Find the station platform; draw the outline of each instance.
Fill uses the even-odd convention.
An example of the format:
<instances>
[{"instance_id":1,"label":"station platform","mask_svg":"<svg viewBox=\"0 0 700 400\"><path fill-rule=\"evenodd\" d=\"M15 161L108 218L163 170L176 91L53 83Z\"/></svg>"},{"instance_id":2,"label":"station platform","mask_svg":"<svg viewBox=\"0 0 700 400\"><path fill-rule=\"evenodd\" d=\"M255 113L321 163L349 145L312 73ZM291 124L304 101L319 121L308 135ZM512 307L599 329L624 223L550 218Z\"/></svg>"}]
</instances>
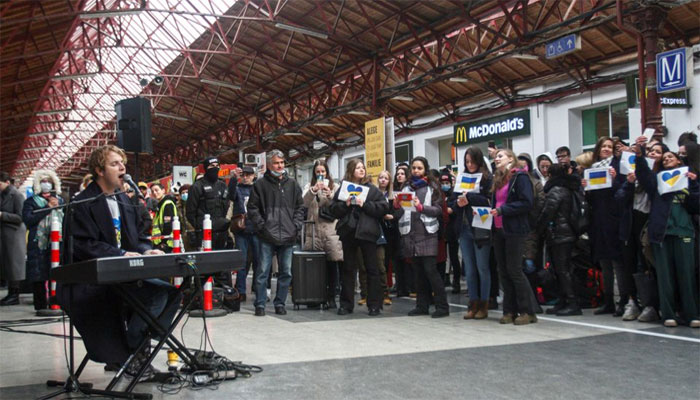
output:
<instances>
[{"instance_id":1,"label":"station platform","mask_svg":"<svg viewBox=\"0 0 700 400\"><path fill-rule=\"evenodd\" d=\"M697 399L700 392L700 330L686 327L666 328L659 323L624 322L609 315L593 316L591 308L578 317L559 317L540 314L538 323L525 326L499 325L500 311L490 311L488 320L462 320L468 298L463 294L449 294L451 316L446 318L408 317L407 312L416 304L412 298L398 298L377 317L368 317L366 306L356 306L353 314L339 317L334 310L294 310L288 299L288 315L277 316L269 302L266 317L256 317L250 296L239 312L206 321L214 351L232 360L262 367L263 371L249 377L223 382L215 390L183 388L179 393L166 395L156 383L139 383L135 392L152 393L154 399L462 399ZM39 397L57 389L45 387L45 380L62 380L67 376L66 357L67 342L59 337L0 330L0 399L26 399ZM192 317L177 328L189 348L200 348L203 329L202 319ZM30 295L22 295L22 305L2 308L3 327L9 321L35 319ZM105 372L102 364L89 362L81 380L102 389L113 376L114 372ZM64 335L64 325L57 321L39 325L16 327L12 329ZM153 364L157 369L166 370L166 354L163 350ZM76 340L76 361L84 356L83 344ZM78 393L58 398L82 398Z\"/></svg>"}]
</instances>

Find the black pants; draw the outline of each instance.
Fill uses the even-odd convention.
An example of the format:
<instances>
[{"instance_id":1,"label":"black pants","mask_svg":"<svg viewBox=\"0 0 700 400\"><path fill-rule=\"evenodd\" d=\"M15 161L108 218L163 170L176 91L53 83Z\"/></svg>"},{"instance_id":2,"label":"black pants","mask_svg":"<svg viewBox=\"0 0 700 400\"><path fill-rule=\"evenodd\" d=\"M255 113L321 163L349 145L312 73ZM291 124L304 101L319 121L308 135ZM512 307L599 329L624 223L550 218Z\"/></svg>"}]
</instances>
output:
<instances>
[{"instance_id":1,"label":"black pants","mask_svg":"<svg viewBox=\"0 0 700 400\"><path fill-rule=\"evenodd\" d=\"M343 270L342 269L342 262L330 261L326 261L327 277L327 296L329 300L335 300L335 296L337 292L338 279L339 269Z\"/></svg>"},{"instance_id":2,"label":"black pants","mask_svg":"<svg viewBox=\"0 0 700 400\"><path fill-rule=\"evenodd\" d=\"M614 304L614 288L615 276L617 276L618 284L618 290L620 297L620 303L626 303L629 296L629 288L628 284L624 278L623 265L619 260L607 259L599 261L601 267L603 272L603 286L604 302L607 304Z\"/></svg>"},{"instance_id":3,"label":"black pants","mask_svg":"<svg viewBox=\"0 0 700 400\"><path fill-rule=\"evenodd\" d=\"M367 301L368 308L379 309L381 306L382 298L380 278L377 256L377 247L376 243L352 238L347 238L342 241L344 260L342 267L340 304L342 308L349 310L353 310L354 304L354 293L357 274L358 256L358 248L360 249L367 273L368 296Z\"/></svg>"},{"instance_id":4,"label":"black pants","mask_svg":"<svg viewBox=\"0 0 700 400\"><path fill-rule=\"evenodd\" d=\"M431 293L435 306L437 310L448 310L449 306L447 302L444 283L437 269L435 256L428 256L424 257L413 257L415 276L415 280L417 291L416 308L427 311L429 308Z\"/></svg>"},{"instance_id":5,"label":"black pants","mask_svg":"<svg viewBox=\"0 0 700 400\"><path fill-rule=\"evenodd\" d=\"M397 295L402 296L406 296L410 293L415 292L414 278L412 264L408 262L400 256L400 252L398 250L394 253L393 262L393 267L396 278Z\"/></svg>"},{"instance_id":6,"label":"black pants","mask_svg":"<svg viewBox=\"0 0 700 400\"><path fill-rule=\"evenodd\" d=\"M489 298L490 296L494 301L493 305L497 304L495 301L499 294L500 286L500 282L498 272L497 264L495 254L494 246L491 246L490 251L489 262L489 266L491 281L491 286Z\"/></svg>"},{"instance_id":7,"label":"black pants","mask_svg":"<svg viewBox=\"0 0 700 400\"><path fill-rule=\"evenodd\" d=\"M633 209L632 214L632 223L630 236L624 244L623 251L623 262L622 277L617 277L624 279L625 285L629 291L628 295L636 298L637 294L636 286L633 277L635 273L648 271L648 267L645 259L642 253L642 245L640 235L644 225L648 219L649 215ZM625 302L626 298L621 298L621 301Z\"/></svg>"},{"instance_id":8,"label":"black pants","mask_svg":"<svg viewBox=\"0 0 700 400\"><path fill-rule=\"evenodd\" d=\"M450 263L453 274L452 284L453 288L460 285L460 281L462 273L462 269L458 254L459 250L459 241L448 241L448 248Z\"/></svg>"},{"instance_id":9,"label":"black pants","mask_svg":"<svg viewBox=\"0 0 700 400\"><path fill-rule=\"evenodd\" d=\"M494 251L497 263L499 278L504 291L503 304L503 314L534 314L535 312L531 299L531 289L528 281L522 269L522 258L525 236L504 236L503 229L496 229L493 234L493 239Z\"/></svg>"},{"instance_id":10,"label":"black pants","mask_svg":"<svg viewBox=\"0 0 700 400\"><path fill-rule=\"evenodd\" d=\"M560 301L564 300L570 304L578 303L573 289L572 268L571 260L574 243L565 243L563 244L555 244L549 247L551 254L552 265L556 274L558 282L559 296Z\"/></svg>"}]
</instances>

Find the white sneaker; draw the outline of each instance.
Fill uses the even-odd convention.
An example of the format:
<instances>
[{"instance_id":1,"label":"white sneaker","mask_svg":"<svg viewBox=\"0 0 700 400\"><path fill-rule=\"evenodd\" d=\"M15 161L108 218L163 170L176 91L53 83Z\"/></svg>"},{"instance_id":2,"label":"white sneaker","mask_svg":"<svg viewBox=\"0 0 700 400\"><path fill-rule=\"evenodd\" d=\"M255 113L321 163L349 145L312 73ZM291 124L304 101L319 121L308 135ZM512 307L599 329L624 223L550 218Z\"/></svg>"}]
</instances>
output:
<instances>
[{"instance_id":1,"label":"white sneaker","mask_svg":"<svg viewBox=\"0 0 700 400\"><path fill-rule=\"evenodd\" d=\"M700 320L696 319L690 320L689 327L694 328L700 328Z\"/></svg>"},{"instance_id":2,"label":"white sneaker","mask_svg":"<svg viewBox=\"0 0 700 400\"><path fill-rule=\"evenodd\" d=\"M632 299L630 299L624 308L624 312L622 318L623 321L632 321L637 319L641 312L635 301Z\"/></svg>"},{"instance_id":3,"label":"white sneaker","mask_svg":"<svg viewBox=\"0 0 700 400\"><path fill-rule=\"evenodd\" d=\"M677 327L678 325L678 323L673 319L666 319L663 324L664 324L665 327Z\"/></svg>"}]
</instances>

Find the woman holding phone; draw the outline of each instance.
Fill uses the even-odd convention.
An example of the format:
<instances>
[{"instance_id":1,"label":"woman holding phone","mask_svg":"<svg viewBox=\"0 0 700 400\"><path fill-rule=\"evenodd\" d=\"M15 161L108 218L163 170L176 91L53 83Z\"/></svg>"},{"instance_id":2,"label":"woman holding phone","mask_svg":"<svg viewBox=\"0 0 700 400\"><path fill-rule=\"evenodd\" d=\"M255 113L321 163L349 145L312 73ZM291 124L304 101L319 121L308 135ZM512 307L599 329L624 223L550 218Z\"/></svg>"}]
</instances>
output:
<instances>
[{"instance_id":1,"label":"woman holding phone","mask_svg":"<svg viewBox=\"0 0 700 400\"><path fill-rule=\"evenodd\" d=\"M381 284L377 256L377 242L381 235L380 221L389 212L390 206L382 194L371 182L368 176L363 162L359 159L353 159L347 165L344 181L355 186L360 185L362 190L367 190L368 194L365 200L356 196L348 196L347 200L339 200L341 190L337 190L330 206L330 212L339 219L336 225L336 230L342 244L345 261L342 267L340 305L337 315L346 315L353 312L354 304L354 294L358 263L357 258L361 252L368 277L368 296L367 303L370 317L379 315L382 302Z\"/></svg>"}]
</instances>

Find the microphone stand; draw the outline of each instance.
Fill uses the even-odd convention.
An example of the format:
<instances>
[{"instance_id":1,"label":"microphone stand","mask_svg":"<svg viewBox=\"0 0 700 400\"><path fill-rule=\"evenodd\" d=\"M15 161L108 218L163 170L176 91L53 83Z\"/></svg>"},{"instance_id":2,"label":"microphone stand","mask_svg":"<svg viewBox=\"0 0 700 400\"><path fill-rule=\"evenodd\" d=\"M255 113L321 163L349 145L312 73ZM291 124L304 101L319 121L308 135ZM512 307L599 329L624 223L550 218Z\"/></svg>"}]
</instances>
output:
<instances>
[{"instance_id":1,"label":"microphone stand","mask_svg":"<svg viewBox=\"0 0 700 400\"><path fill-rule=\"evenodd\" d=\"M39 398L39 400L44 400L68 393L79 392L86 395L95 394L109 397L134 398L151 398L137 394L126 394L110 391L93 389L92 383L80 383L78 378L88 361L87 354L76 371L75 369L74 350L74 327L72 319L69 314L69 376L65 382L50 380L46 382L46 386L64 386L60 390ZM97 201L101 198L113 197L126 192L118 190L111 194L107 194L103 192L96 196L76 201L71 201L62 205L34 210L33 213L45 212L61 209L65 209L63 231L65 234L63 238L63 245L64 251L61 266L69 265L73 263L73 242L72 227L74 223L74 208L78 205ZM69 309L72 309L73 295L73 285L69 285Z\"/></svg>"}]
</instances>

